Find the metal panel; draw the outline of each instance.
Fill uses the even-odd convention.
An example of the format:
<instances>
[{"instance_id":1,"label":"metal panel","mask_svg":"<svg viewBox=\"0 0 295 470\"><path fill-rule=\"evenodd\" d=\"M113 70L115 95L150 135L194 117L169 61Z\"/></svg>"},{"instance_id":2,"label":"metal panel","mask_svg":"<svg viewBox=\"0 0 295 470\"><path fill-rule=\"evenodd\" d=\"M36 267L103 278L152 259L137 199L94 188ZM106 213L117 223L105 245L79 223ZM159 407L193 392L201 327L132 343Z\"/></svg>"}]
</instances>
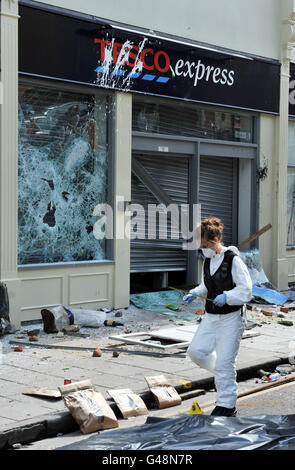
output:
<instances>
[{"instance_id":1,"label":"metal panel","mask_svg":"<svg viewBox=\"0 0 295 470\"><path fill-rule=\"evenodd\" d=\"M236 233L237 209L236 199L237 197L237 181L236 160L232 158L201 156L200 161L200 184L199 201L201 208L202 219L205 217L220 217L224 224L224 234L223 241L225 245L230 245L236 243L237 234Z\"/></svg>"},{"instance_id":2,"label":"metal panel","mask_svg":"<svg viewBox=\"0 0 295 470\"><path fill-rule=\"evenodd\" d=\"M150 134L146 136L139 133L133 132L132 143L132 147L134 151L153 152L164 152L178 154L182 154L191 155L195 153L195 142L191 139L183 137L183 138L176 137L170 136L160 136L156 134Z\"/></svg>"},{"instance_id":3,"label":"metal panel","mask_svg":"<svg viewBox=\"0 0 295 470\"><path fill-rule=\"evenodd\" d=\"M137 228L140 238L131 240L131 272L174 271L187 269L187 252L182 250L182 239L176 239L179 234L179 228L171 223L171 218L168 217L167 228L160 223L157 224L156 239L148 239L148 223L155 219L155 217L148 220L148 204L154 204L158 206L161 202L150 191L144 183L144 179L139 179L133 172L132 177L132 189L131 196L133 204L139 204L145 209L135 214L138 222ZM167 199L178 205L188 203L188 158L184 156L180 157L164 154L158 154L154 156L147 154L136 154L132 157L140 163L145 170L156 185L167 195ZM160 212L164 217L164 211Z\"/></svg>"},{"instance_id":4,"label":"metal panel","mask_svg":"<svg viewBox=\"0 0 295 470\"><path fill-rule=\"evenodd\" d=\"M201 142L201 153L204 155L212 156L231 157L235 156L235 158L240 158L253 159L255 158L257 146L254 144L233 143L213 142Z\"/></svg>"}]
</instances>

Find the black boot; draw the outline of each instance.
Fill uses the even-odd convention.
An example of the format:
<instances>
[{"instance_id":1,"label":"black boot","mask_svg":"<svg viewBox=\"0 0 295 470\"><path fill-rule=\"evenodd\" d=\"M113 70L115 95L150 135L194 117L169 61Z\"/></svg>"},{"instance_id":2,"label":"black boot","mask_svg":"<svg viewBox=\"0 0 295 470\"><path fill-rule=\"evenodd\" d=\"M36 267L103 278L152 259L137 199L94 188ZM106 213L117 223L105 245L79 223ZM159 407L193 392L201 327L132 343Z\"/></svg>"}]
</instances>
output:
<instances>
[{"instance_id":1,"label":"black boot","mask_svg":"<svg viewBox=\"0 0 295 470\"><path fill-rule=\"evenodd\" d=\"M41 312L42 319L43 321L43 328L45 333L57 333L58 331L55 324L55 318L53 314L50 310L44 309L42 309Z\"/></svg>"},{"instance_id":2,"label":"black boot","mask_svg":"<svg viewBox=\"0 0 295 470\"><path fill-rule=\"evenodd\" d=\"M221 416L232 417L236 416L236 414L237 412L235 407L231 408L222 407L220 406L216 406L213 411L212 410L211 416Z\"/></svg>"}]
</instances>

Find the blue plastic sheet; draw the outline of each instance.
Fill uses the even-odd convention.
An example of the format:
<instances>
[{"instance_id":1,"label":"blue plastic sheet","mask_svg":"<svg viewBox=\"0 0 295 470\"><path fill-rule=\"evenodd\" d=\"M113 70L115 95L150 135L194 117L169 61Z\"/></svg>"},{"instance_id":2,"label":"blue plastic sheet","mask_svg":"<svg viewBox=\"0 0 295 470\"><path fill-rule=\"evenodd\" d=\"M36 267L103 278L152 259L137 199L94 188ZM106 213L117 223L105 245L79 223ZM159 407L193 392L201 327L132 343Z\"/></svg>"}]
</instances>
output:
<instances>
[{"instance_id":1,"label":"blue plastic sheet","mask_svg":"<svg viewBox=\"0 0 295 470\"><path fill-rule=\"evenodd\" d=\"M289 299L285 295L279 292L265 287L259 286L254 285L252 291L253 296L263 300L270 304L278 305L282 305Z\"/></svg>"},{"instance_id":2,"label":"blue plastic sheet","mask_svg":"<svg viewBox=\"0 0 295 470\"><path fill-rule=\"evenodd\" d=\"M241 252L240 256L246 265L248 269L253 285L252 294L255 300L259 303L265 303L277 305L282 305L289 299L285 295L280 292L275 286L271 284L266 275L263 269L262 263L259 251L256 249L246 252Z\"/></svg>"}]
</instances>

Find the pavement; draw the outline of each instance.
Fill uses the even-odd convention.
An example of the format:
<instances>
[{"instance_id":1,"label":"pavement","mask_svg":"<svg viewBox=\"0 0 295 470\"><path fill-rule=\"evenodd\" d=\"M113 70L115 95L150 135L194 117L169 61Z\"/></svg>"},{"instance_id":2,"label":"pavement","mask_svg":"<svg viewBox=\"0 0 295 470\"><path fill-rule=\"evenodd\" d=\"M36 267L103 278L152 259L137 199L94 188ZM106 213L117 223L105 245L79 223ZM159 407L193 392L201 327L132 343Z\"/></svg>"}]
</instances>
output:
<instances>
[{"instance_id":1,"label":"pavement","mask_svg":"<svg viewBox=\"0 0 295 470\"><path fill-rule=\"evenodd\" d=\"M101 392L115 412L119 411L108 393L110 389L130 388L141 396L148 408L155 408L155 402L145 378L163 374L182 397L200 389L211 390L214 386L213 375L192 363L185 349L173 348L165 351L140 345L129 345L109 339L109 334L122 334L123 328L104 329L104 337L100 333L100 328L92 329L90 337L68 336L59 339L56 334L46 334L41 330L38 343L28 342L28 335L22 335L18 332L4 336L1 340L0 385L0 449L10 448L14 444L19 443L23 444L76 431L79 427L65 406L62 398L44 398L23 394L35 389L44 388L55 390L68 378L73 382L90 379L97 390ZM249 319L259 324L245 331L237 358L237 372L239 381L255 376L258 369L273 370L278 364L287 363L294 357L295 343L295 327L277 324L278 317L265 317L256 310ZM175 322L160 316L159 328L175 328ZM14 352L14 342L23 343L23 352ZM98 346L102 351L102 357L93 357L92 352ZM290 319L295 319L295 310L286 315ZM34 324L21 327L26 330L35 328ZM197 322L182 322L181 324L195 326ZM119 357L113 357L113 350L119 351ZM141 312L148 319L152 312Z\"/></svg>"}]
</instances>

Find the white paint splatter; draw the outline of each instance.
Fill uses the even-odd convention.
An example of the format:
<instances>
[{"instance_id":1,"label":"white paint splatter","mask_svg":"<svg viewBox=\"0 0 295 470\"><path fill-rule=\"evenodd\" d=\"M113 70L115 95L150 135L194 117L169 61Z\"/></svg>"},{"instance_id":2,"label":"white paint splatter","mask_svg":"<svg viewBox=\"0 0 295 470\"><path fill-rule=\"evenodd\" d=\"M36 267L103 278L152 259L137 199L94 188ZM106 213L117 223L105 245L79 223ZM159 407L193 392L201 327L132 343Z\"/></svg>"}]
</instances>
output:
<instances>
[{"instance_id":1,"label":"white paint splatter","mask_svg":"<svg viewBox=\"0 0 295 470\"><path fill-rule=\"evenodd\" d=\"M97 74L97 79L96 83L101 86L108 88L119 88L125 91L129 90L132 84L133 77L135 74L142 73L143 69L143 62L140 58L143 50L148 39L144 38L139 45L134 64L130 72L123 68L129 61L131 49L132 50L134 45L135 44L128 40L123 44L114 67L113 66L113 55L115 39L113 38L111 42L105 44L105 53L104 60L100 66L101 67ZM120 75L120 70L127 72L127 76Z\"/></svg>"}]
</instances>

